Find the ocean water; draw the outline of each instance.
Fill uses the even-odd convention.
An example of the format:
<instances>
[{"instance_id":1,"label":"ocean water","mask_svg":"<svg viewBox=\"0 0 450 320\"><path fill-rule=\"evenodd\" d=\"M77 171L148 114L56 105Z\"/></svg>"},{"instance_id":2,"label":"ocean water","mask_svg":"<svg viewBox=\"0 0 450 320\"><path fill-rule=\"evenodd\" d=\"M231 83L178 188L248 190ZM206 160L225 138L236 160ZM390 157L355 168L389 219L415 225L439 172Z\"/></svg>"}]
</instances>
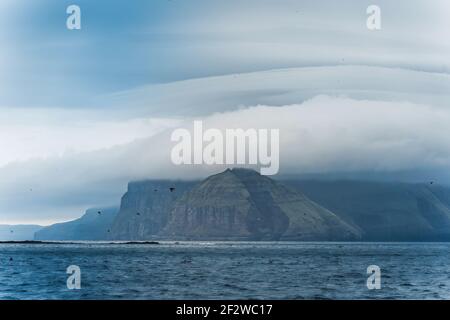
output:
<instances>
[{"instance_id":1,"label":"ocean water","mask_svg":"<svg viewBox=\"0 0 450 320\"><path fill-rule=\"evenodd\" d=\"M450 243L309 243L287 242L163 242L159 245L88 243L75 244L0 244L0 299L450 299ZM368 265L378 265L381 269L381 290L369 290L366 285ZM81 270L81 290L68 290L66 283L68 276L66 270L69 265L78 265Z\"/></svg>"}]
</instances>

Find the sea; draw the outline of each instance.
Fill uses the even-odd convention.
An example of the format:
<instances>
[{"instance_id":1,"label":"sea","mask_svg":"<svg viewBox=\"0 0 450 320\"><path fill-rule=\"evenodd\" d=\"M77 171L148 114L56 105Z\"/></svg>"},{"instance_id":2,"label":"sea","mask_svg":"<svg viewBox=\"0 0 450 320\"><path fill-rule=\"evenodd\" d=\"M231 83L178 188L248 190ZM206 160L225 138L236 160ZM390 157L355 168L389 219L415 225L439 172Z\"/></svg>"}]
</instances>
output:
<instances>
[{"instance_id":1,"label":"sea","mask_svg":"<svg viewBox=\"0 0 450 320\"><path fill-rule=\"evenodd\" d=\"M109 299L263 299L450 299L450 243L366 243L294 242L161 242L157 244L142 244L81 242L74 243L24 244L0 244L0 299L68 299L72 300ZM379 269L379 274L373 271L374 265ZM374 287L377 280L379 285Z\"/></svg>"}]
</instances>

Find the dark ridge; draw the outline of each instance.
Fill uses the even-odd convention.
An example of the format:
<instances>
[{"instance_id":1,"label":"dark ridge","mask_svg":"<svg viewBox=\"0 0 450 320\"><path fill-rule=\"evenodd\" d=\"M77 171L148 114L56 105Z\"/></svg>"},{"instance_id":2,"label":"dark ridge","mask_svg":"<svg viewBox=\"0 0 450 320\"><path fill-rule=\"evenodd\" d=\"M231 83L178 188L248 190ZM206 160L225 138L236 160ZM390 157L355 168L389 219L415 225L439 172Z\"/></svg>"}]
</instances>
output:
<instances>
[{"instance_id":1,"label":"dark ridge","mask_svg":"<svg viewBox=\"0 0 450 320\"><path fill-rule=\"evenodd\" d=\"M76 242L64 242L46 241L27 240L23 240L25 241L0 241L0 244L76 244Z\"/></svg>"},{"instance_id":2,"label":"dark ridge","mask_svg":"<svg viewBox=\"0 0 450 320\"><path fill-rule=\"evenodd\" d=\"M135 244L139 245L144 244L150 244L155 245L160 244L159 242L155 241L132 241L128 242L122 242L116 243L118 242L112 242L108 244L130 244L135 245Z\"/></svg>"},{"instance_id":3,"label":"dark ridge","mask_svg":"<svg viewBox=\"0 0 450 320\"><path fill-rule=\"evenodd\" d=\"M150 244L155 245L160 243L156 241L141 241L119 242L100 242L102 241L96 242L77 242L55 241L41 241L31 240L28 240L24 241L0 241L0 244L49 244L70 245L75 245L73 244L82 245L101 244L121 245L125 244L130 245L145 245Z\"/></svg>"}]
</instances>

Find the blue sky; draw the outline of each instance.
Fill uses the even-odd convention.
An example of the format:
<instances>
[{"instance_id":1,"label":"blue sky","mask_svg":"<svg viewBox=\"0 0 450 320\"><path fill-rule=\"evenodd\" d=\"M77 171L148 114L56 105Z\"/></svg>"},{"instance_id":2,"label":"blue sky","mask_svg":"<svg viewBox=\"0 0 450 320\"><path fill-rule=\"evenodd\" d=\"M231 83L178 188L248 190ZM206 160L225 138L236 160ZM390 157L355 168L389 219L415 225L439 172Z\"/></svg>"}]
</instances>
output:
<instances>
[{"instance_id":1,"label":"blue sky","mask_svg":"<svg viewBox=\"0 0 450 320\"><path fill-rule=\"evenodd\" d=\"M343 1L257 0L188 0L116 1L4 0L0 2L0 200L0 223L49 223L78 217L87 207L117 204L129 180L149 178L198 178L215 172L221 168L173 168L167 158L170 151L170 131L179 126L187 126L195 119L202 119L211 126L277 127L282 130L281 173L319 173L369 171L387 175L405 171L433 172L447 184L450 165L450 130L446 122L450 116L450 5L448 1L395 1L379 0L383 27L377 32L366 28L366 8L374 1L348 0ZM82 15L82 29L70 31L66 27L66 7L71 4L80 5Z\"/></svg>"},{"instance_id":2,"label":"blue sky","mask_svg":"<svg viewBox=\"0 0 450 320\"><path fill-rule=\"evenodd\" d=\"M169 10L170 1L134 1L132 6L128 1L81 1L75 2L82 8L82 30L72 31L66 29L66 8L72 1L45 0L41 1L17 1L8 8L13 13L4 29L8 30L6 44L10 54L2 66L8 75L7 90L2 90L0 98L4 104L28 107L37 106L54 107L67 106L83 108L91 96L162 80L168 76L152 70L162 61L150 44L153 40L144 41L144 29L150 33L164 24ZM29 94L23 95L25 89Z\"/></svg>"}]
</instances>

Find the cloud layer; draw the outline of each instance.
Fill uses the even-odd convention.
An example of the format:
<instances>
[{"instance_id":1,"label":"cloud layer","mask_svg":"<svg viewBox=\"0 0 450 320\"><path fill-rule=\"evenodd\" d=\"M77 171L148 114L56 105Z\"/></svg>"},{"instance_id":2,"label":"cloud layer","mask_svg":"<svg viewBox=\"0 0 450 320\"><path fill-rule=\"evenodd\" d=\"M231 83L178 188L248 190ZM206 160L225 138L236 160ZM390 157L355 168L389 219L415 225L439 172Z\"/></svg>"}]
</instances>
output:
<instances>
[{"instance_id":1,"label":"cloud layer","mask_svg":"<svg viewBox=\"0 0 450 320\"><path fill-rule=\"evenodd\" d=\"M277 106L256 106L241 110L207 116L202 119L206 128L280 128L280 173L300 173L368 170L382 172L426 168L445 170L450 169L450 110L438 107L401 102L390 102L359 100L341 97L319 96L300 104ZM0 170L0 211L17 213L18 220L48 221L66 219L79 215L80 211L88 206L117 203L128 181L147 178L162 178L183 179L198 178L225 169L220 166L176 166L171 163L170 152L174 144L170 140L171 129L149 138L137 140L129 144L98 151L66 156L43 161L34 161L6 166ZM191 119L180 126L188 128L192 125ZM9 219L14 220L14 215L9 215Z\"/></svg>"},{"instance_id":2,"label":"cloud layer","mask_svg":"<svg viewBox=\"0 0 450 320\"><path fill-rule=\"evenodd\" d=\"M374 32L366 28L366 9L372 2L356 0L331 1L267 0L240 0L218 1L202 0L180 1L154 1L136 0L132 2L121 0L110 3L82 0L76 2L82 8L83 26L79 32L69 32L65 26L67 3L53 0L29 1L6 1L0 12L0 106L89 108L98 106L92 103L93 97L150 83L172 82L187 79L291 67L343 65L367 65L392 67L446 73L450 72L450 41L448 35L450 24L450 3L445 0L425 1L421 0L377 1L382 13L382 30Z\"/></svg>"}]
</instances>

